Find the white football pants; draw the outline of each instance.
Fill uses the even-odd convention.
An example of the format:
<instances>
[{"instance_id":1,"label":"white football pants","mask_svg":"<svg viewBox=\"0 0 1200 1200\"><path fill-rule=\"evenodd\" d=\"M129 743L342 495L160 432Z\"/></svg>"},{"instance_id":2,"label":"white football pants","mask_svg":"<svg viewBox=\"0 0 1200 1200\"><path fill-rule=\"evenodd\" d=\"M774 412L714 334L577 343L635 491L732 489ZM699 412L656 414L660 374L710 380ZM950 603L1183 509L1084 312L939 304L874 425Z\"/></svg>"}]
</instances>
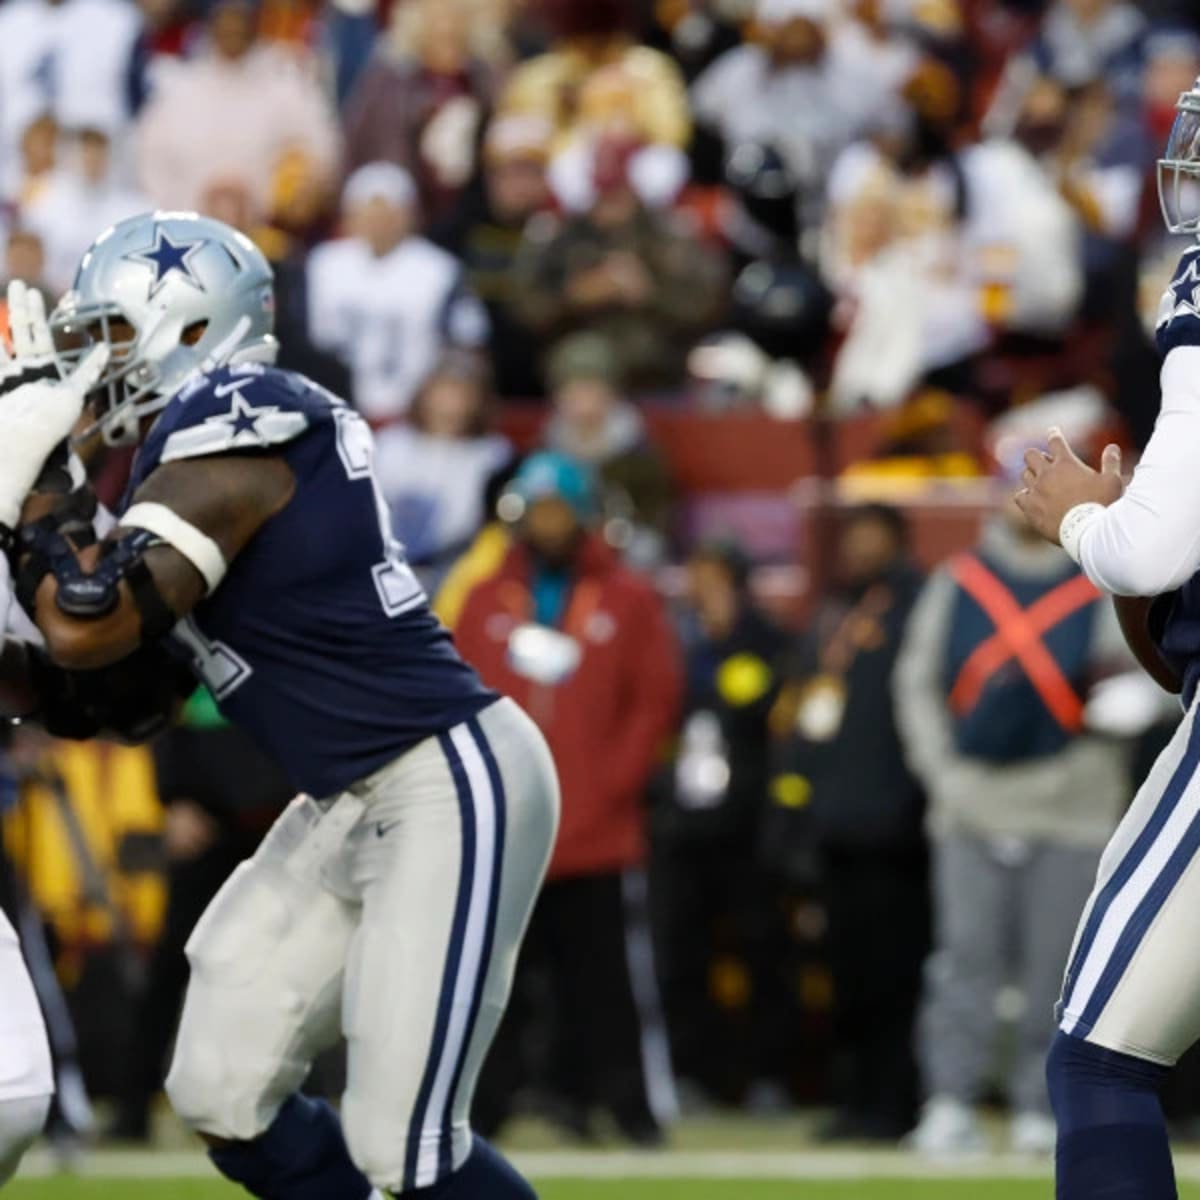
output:
<instances>
[{"instance_id":1,"label":"white football pants","mask_svg":"<svg viewBox=\"0 0 1200 1200\"><path fill-rule=\"evenodd\" d=\"M1109 1049L1170 1066L1200 1037L1200 955L1195 928L1200 907L1200 731L1195 702L1157 761L1103 854L1096 883L1077 930L1059 1008L1061 1030Z\"/></svg>"},{"instance_id":2,"label":"white football pants","mask_svg":"<svg viewBox=\"0 0 1200 1200\"><path fill-rule=\"evenodd\" d=\"M254 857L235 871L198 924L187 947L192 973L167 1091L178 1113L196 1130L225 1139L251 1140L269 1127L283 1101L301 1085L315 1056L344 1033L350 1050L342 1119L352 1157L375 1186L392 1192L427 1187L460 1166L470 1152L469 1109L478 1073L507 1002L517 952L553 846L559 806L557 777L547 746L533 722L511 701L501 700L470 721L421 744L324 807L300 797L281 816Z\"/></svg>"},{"instance_id":3,"label":"white football pants","mask_svg":"<svg viewBox=\"0 0 1200 1200\"><path fill-rule=\"evenodd\" d=\"M4 914L0 912L0 1187L13 1175L24 1152L40 1133L45 1122L54 1088L51 1055L41 1010L20 949L17 936Z\"/></svg>"}]
</instances>

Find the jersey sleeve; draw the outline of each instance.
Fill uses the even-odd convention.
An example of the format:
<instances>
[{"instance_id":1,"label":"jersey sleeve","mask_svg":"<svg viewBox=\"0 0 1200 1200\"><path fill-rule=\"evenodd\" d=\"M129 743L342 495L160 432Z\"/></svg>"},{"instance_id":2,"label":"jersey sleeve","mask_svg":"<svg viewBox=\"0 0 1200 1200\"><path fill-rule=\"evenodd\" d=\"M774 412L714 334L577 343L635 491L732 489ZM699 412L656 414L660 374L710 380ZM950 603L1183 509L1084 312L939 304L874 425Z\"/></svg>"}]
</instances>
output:
<instances>
[{"instance_id":1,"label":"jersey sleeve","mask_svg":"<svg viewBox=\"0 0 1200 1200\"><path fill-rule=\"evenodd\" d=\"M306 433L319 415L307 388L299 387L282 371L237 369L219 371L198 380L178 396L158 433L155 460L161 464L183 459L238 452L267 450L288 444Z\"/></svg>"},{"instance_id":2,"label":"jersey sleeve","mask_svg":"<svg viewBox=\"0 0 1200 1200\"><path fill-rule=\"evenodd\" d=\"M1156 341L1161 355L1165 358L1172 350L1182 346L1200 346L1200 245L1193 245L1183 255L1173 278L1160 303L1156 328Z\"/></svg>"}]
</instances>

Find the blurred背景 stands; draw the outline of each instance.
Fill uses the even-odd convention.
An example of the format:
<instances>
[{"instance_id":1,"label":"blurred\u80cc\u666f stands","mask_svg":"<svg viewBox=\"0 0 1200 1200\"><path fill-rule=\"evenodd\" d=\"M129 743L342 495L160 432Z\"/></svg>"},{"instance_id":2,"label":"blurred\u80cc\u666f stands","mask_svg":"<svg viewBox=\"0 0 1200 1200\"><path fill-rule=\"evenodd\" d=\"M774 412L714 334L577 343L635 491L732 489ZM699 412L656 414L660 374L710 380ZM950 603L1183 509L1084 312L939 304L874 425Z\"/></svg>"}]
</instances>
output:
<instances>
[{"instance_id":1,"label":"blurred\u80cc\u666f stands","mask_svg":"<svg viewBox=\"0 0 1200 1200\"><path fill-rule=\"evenodd\" d=\"M729 1101L753 1092L786 1096L793 1065L787 1054L793 1022L786 980L786 920L770 875L764 871L760 852L769 781L769 715L777 696L786 637L749 593L750 563L733 543L715 542L702 544L688 557L683 630L685 665L684 713L676 751L655 788L653 890L665 1001L676 1068L688 1094Z\"/></svg>"},{"instance_id":2,"label":"blurred\u80cc\u666f stands","mask_svg":"<svg viewBox=\"0 0 1200 1200\"><path fill-rule=\"evenodd\" d=\"M544 445L581 463L594 472L602 491L604 514L610 523L619 521L624 532L620 546L627 560L646 568L662 562L667 551L673 513L673 489L663 456L648 438L641 411L623 395L620 365L612 343L598 334L584 332L571 335L556 346L550 356L547 369L554 412L543 432Z\"/></svg>"},{"instance_id":3,"label":"blurred\u80cc\u666f stands","mask_svg":"<svg viewBox=\"0 0 1200 1200\"><path fill-rule=\"evenodd\" d=\"M390 29L378 39L376 53L363 72L347 104L344 120L346 131L345 163L347 171L377 161L388 161L407 168L415 178L424 219L432 223L452 217L461 194L474 177L481 129L498 87L497 74L489 59L495 55L500 32L481 17L471 0L410 0L393 8Z\"/></svg>"},{"instance_id":4,"label":"blurred\u80cc\u666f stands","mask_svg":"<svg viewBox=\"0 0 1200 1200\"><path fill-rule=\"evenodd\" d=\"M391 515L393 532L404 545L409 560L432 590L455 558L464 552L488 518L487 501L494 480L510 467L515 453L509 440L492 429L494 400L486 361L469 351L449 350L440 359L412 401L407 423L393 424L382 430L376 440L375 467L381 490Z\"/></svg>"},{"instance_id":5,"label":"blurred\u80cc\u666f stands","mask_svg":"<svg viewBox=\"0 0 1200 1200\"><path fill-rule=\"evenodd\" d=\"M112 141L107 129L85 126L66 135L66 145L60 148L58 164L22 210L22 223L41 237L47 257L46 279L58 295L70 287L80 260L96 236L96 228L105 228L151 207L145 196L125 182L118 165L112 161Z\"/></svg>"},{"instance_id":6,"label":"blurred\u80cc\u666f stands","mask_svg":"<svg viewBox=\"0 0 1200 1200\"><path fill-rule=\"evenodd\" d=\"M488 330L486 311L464 285L461 266L454 257L419 234L419 211L415 185L407 170L390 163L371 163L356 170L343 189L342 210L347 236L320 244L309 257L307 291L310 337L317 346L340 356L351 369L351 400L370 421L381 424L403 416L446 344L472 349L485 345Z\"/></svg>"},{"instance_id":7,"label":"blurred\u80cc\u666f stands","mask_svg":"<svg viewBox=\"0 0 1200 1200\"><path fill-rule=\"evenodd\" d=\"M654 955L649 931L646 863L648 846L647 789L677 720L681 685L677 644L662 601L649 583L626 568L593 528L597 502L590 470L560 455L542 451L524 462L504 500L520 509L515 539L499 569L472 589L454 627L456 643L488 683L516 699L543 729L559 770L563 796L561 824L546 884L534 912L517 979L518 1002L507 1018L482 1079L475 1112L482 1129L494 1129L513 1113L519 1087L535 1082L551 1092L558 1117L577 1133L591 1136L593 1109L606 1111L626 1138L649 1145L658 1142L675 1109L670 1059L658 996ZM552 1053L532 1079L528 1044L531 1027L548 1031ZM525 1005L519 996L540 975L544 1003Z\"/></svg>"},{"instance_id":8,"label":"blurred\u80cc\u666f stands","mask_svg":"<svg viewBox=\"0 0 1200 1200\"><path fill-rule=\"evenodd\" d=\"M765 822L767 859L794 888L810 887L825 909L827 955L833 983L833 1047L835 1116L822 1132L830 1140L896 1140L915 1122L919 1092L913 1040L923 965L929 946L929 888L923 788L906 767L892 707L891 684L907 621L922 582L910 556L910 532L901 511L874 503L850 511L842 521L837 540L836 577L791 656L773 722L778 743L770 813Z\"/></svg>"},{"instance_id":9,"label":"blurred\u80cc\u666f stands","mask_svg":"<svg viewBox=\"0 0 1200 1200\"><path fill-rule=\"evenodd\" d=\"M1101 852L1130 796L1127 745L1089 729L1087 700L1096 681L1129 662L1114 613L1062 550L1037 538L1008 499L971 550L958 554L932 576L912 616L895 680L896 711L909 763L929 795L936 937L927 975L919 1047L927 1100L912 1143L917 1150L934 1155L968 1152L987 1144L975 1110L981 1100L997 1029L997 996L1014 979L1024 996L1006 1088L1012 1109L1011 1146L1018 1153L1047 1154L1055 1144L1043 1063L1055 1029L1053 1011L1079 913L1091 889Z\"/></svg>"},{"instance_id":10,"label":"blurred\u80cc\u666f stands","mask_svg":"<svg viewBox=\"0 0 1200 1200\"><path fill-rule=\"evenodd\" d=\"M686 350L717 321L726 297L725 266L716 250L698 242L694 232L673 215L650 209L638 194L630 175L630 165L638 143L612 136L597 145L591 164L596 197L588 211L559 219L546 215L531 222L516 262L515 308L521 319L550 345L571 333L588 330L608 340L627 386L635 392L669 388L682 383Z\"/></svg>"},{"instance_id":11,"label":"blurred\u80cc\u666f stands","mask_svg":"<svg viewBox=\"0 0 1200 1200\"><path fill-rule=\"evenodd\" d=\"M553 206L546 172L553 130L547 119L534 114L504 114L489 124L483 147L482 171L479 180L458 206L452 218L431 224L430 237L462 260L467 282L487 308L490 325L488 346L495 373L496 389L501 396L521 399L540 396L544 388L541 366L542 341L521 319L516 304L517 283L514 265L529 219Z\"/></svg>"},{"instance_id":12,"label":"blurred\u80cc\u666f stands","mask_svg":"<svg viewBox=\"0 0 1200 1200\"><path fill-rule=\"evenodd\" d=\"M185 60L162 60L156 73L154 91L138 120L137 151L140 186L155 205L167 209L195 209L212 183L232 178L248 189L259 211L266 211L276 167L286 154L300 149L320 169L327 184L333 182L342 139L331 104L317 76L315 63L298 47L276 44L258 36L258 8L253 0L218 0L209 10L203 51Z\"/></svg>"},{"instance_id":13,"label":"blurred\u80cc\u666f stands","mask_svg":"<svg viewBox=\"0 0 1200 1200\"><path fill-rule=\"evenodd\" d=\"M118 0L19 0L0 6L0 192L12 196L19 178L20 145L31 125L44 116L64 128L101 128L120 139L145 100L150 81L142 14L138 6Z\"/></svg>"}]
</instances>

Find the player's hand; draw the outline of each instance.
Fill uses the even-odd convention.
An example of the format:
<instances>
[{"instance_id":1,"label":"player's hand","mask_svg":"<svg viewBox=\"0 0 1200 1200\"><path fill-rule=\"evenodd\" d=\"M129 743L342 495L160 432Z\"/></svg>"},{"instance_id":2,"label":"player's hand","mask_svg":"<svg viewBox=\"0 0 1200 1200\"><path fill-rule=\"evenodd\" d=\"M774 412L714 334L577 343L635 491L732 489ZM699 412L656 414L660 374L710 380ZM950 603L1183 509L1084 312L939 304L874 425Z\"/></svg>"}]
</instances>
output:
<instances>
[{"instance_id":1,"label":"player's hand","mask_svg":"<svg viewBox=\"0 0 1200 1200\"><path fill-rule=\"evenodd\" d=\"M48 457L68 436L80 417L86 397L98 384L110 356L107 344L94 347L67 379L60 379L54 366L53 344L40 293L16 280L8 288L9 317L16 357L0 359L0 522L14 529L24 500L38 478Z\"/></svg>"},{"instance_id":2,"label":"player's hand","mask_svg":"<svg viewBox=\"0 0 1200 1200\"><path fill-rule=\"evenodd\" d=\"M1065 514L1077 505L1092 502L1108 506L1123 495L1124 485L1121 473L1121 456L1118 446L1108 445L1103 452L1101 469L1097 471L1086 464L1071 449L1060 430L1054 429L1049 433L1047 450L1029 449L1025 455L1026 466L1022 476L1022 488L1016 493L1015 501L1031 526L1051 543L1059 544L1059 530Z\"/></svg>"}]
</instances>

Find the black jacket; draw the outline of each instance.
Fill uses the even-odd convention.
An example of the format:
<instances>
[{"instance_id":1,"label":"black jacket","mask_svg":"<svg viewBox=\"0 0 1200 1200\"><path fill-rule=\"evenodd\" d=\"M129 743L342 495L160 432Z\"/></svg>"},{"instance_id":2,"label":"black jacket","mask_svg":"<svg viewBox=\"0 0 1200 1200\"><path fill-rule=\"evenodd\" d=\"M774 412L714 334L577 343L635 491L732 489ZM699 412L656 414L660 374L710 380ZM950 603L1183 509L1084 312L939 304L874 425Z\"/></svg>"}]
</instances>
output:
<instances>
[{"instance_id":1,"label":"black jacket","mask_svg":"<svg viewBox=\"0 0 1200 1200\"><path fill-rule=\"evenodd\" d=\"M843 676L845 707L838 731L826 741L810 740L797 726L785 737L777 763L777 773L793 777L793 797L798 777L803 783L803 804L793 810L797 819L779 822L792 830L785 837L811 839L816 852L845 850L900 851L917 848L923 842L924 798L920 785L906 767L894 716L891 680L907 621L923 582L916 570L904 565L881 581L885 605L880 613L864 619L851 663ZM822 604L806 637L801 640L789 676L788 691L798 697L821 669L820 641L838 626L862 595L833 595Z\"/></svg>"}]
</instances>

